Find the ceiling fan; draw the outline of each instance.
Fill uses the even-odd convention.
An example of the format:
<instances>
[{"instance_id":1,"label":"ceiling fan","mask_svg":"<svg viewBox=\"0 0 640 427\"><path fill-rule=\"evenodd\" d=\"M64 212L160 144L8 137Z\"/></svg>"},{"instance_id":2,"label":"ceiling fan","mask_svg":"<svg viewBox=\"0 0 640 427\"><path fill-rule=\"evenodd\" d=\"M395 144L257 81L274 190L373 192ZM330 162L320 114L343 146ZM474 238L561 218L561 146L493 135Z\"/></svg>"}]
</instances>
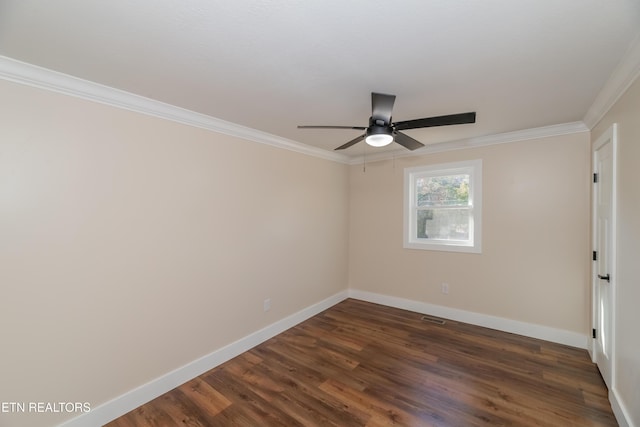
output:
<instances>
[{"instance_id":1,"label":"ceiling fan","mask_svg":"<svg viewBox=\"0 0 640 427\"><path fill-rule=\"evenodd\" d=\"M349 126L316 126L312 125L298 126L298 128L333 129L343 129L364 130L364 133L352 140L336 148L335 150L346 149L363 140L368 144L375 147L383 147L394 141L410 150L415 150L425 145L400 131L419 128L475 123L476 113L472 112L433 117L397 122L392 122L391 115L396 96L372 92L372 114L369 119L369 127Z\"/></svg>"}]
</instances>

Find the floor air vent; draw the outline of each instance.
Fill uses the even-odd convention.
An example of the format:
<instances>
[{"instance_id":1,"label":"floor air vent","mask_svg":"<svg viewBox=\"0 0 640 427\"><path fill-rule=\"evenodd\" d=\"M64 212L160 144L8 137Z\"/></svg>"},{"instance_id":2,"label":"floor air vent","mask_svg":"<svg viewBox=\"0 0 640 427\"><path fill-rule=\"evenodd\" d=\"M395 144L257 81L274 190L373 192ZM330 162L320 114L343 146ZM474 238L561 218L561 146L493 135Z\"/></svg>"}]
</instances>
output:
<instances>
[{"instance_id":1,"label":"floor air vent","mask_svg":"<svg viewBox=\"0 0 640 427\"><path fill-rule=\"evenodd\" d=\"M436 324L440 325L444 325L446 323L444 319L438 318L433 316L425 315L426 316L422 316L422 320L425 321Z\"/></svg>"}]
</instances>

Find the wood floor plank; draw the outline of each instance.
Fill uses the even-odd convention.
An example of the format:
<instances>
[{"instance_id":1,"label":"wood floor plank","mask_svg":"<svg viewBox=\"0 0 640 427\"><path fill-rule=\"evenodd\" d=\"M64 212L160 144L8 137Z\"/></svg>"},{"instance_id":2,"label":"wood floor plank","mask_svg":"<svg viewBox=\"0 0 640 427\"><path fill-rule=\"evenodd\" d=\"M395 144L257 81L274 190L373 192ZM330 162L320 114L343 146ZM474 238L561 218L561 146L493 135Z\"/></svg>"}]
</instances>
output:
<instances>
[{"instance_id":1,"label":"wood floor plank","mask_svg":"<svg viewBox=\"0 0 640 427\"><path fill-rule=\"evenodd\" d=\"M442 325L423 320L421 314L360 301L348 299L269 340L110 423L107 427L206 426L330 426L427 426L443 427L476 426L511 426L534 427L579 426L607 427L617 425L609 404L606 386L584 350L448 320Z\"/></svg>"},{"instance_id":2,"label":"wood floor plank","mask_svg":"<svg viewBox=\"0 0 640 427\"><path fill-rule=\"evenodd\" d=\"M222 411L233 403L223 395L208 384L199 377L186 383L179 387L186 397L191 400L200 407L207 408L207 412L214 416Z\"/></svg>"}]
</instances>

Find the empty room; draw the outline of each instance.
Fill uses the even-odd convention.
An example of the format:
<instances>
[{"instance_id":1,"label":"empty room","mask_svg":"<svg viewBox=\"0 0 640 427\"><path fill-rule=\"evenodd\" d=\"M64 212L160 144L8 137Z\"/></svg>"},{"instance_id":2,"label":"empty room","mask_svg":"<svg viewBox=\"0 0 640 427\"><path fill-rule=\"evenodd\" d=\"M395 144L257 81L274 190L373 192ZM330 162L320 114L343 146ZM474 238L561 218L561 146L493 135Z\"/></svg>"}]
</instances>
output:
<instances>
[{"instance_id":1,"label":"empty room","mask_svg":"<svg viewBox=\"0 0 640 427\"><path fill-rule=\"evenodd\" d=\"M640 2L631 0L337 1L248 0L244 1L80 1L0 0L0 427L301 426L640 426L640 186L636 171L640 165Z\"/></svg>"}]
</instances>

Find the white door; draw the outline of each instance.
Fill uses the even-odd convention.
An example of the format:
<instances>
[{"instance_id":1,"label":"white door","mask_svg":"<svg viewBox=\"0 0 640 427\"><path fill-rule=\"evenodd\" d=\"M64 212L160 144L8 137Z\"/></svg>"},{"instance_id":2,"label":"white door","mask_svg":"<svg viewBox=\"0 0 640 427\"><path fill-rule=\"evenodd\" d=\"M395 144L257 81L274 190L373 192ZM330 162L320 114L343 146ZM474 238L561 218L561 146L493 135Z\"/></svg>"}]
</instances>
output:
<instances>
[{"instance_id":1,"label":"white door","mask_svg":"<svg viewBox=\"0 0 640 427\"><path fill-rule=\"evenodd\" d=\"M593 146L594 185L593 202L594 206L593 225L594 260L593 273L593 311L595 336L594 351L595 361L607 386L612 389L613 365L615 305L615 160L615 141L616 129L614 124Z\"/></svg>"}]
</instances>

